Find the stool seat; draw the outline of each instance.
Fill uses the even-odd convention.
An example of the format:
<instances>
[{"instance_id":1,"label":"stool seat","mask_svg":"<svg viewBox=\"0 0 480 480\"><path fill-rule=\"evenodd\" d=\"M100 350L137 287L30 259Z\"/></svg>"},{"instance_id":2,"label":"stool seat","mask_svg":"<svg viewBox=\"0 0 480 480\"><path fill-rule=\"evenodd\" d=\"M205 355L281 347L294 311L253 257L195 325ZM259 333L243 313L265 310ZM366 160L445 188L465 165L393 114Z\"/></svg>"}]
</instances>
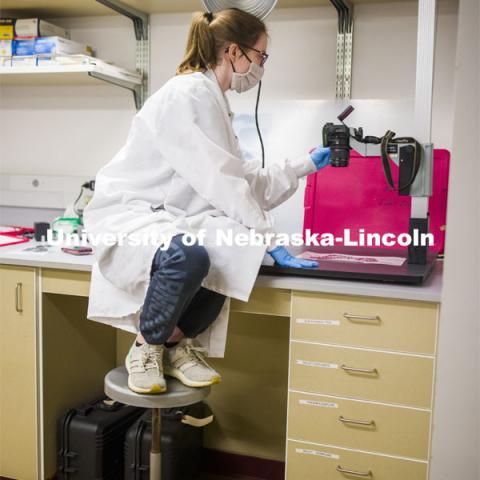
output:
<instances>
[{"instance_id":1,"label":"stool seat","mask_svg":"<svg viewBox=\"0 0 480 480\"><path fill-rule=\"evenodd\" d=\"M116 401L132 406L159 409L186 406L196 403L206 398L210 392L210 387L203 387L199 388L186 386L176 379L166 376L167 386L167 391L163 393L151 394L142 394L136 393L129 389L128 384L128 373L125 367L121 366L110 371L106 374L104 381L104 389L107 396Z\"/></svg>"}]
</instances>

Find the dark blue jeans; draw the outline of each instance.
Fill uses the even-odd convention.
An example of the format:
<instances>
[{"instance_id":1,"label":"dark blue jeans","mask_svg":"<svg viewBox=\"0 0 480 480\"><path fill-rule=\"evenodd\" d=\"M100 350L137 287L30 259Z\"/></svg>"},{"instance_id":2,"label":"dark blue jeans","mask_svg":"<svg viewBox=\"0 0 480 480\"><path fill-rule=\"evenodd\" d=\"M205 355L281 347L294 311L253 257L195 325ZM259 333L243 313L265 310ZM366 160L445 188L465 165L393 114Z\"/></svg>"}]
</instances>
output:
<instances>
[{"instance_id":1,"label":"dark blue jeans","mask_svg":"<svg viewBox=\"0 0 480 480\"><path fill-rule=\"evenodd\" d=\"M186 337L193 338L203 332L217 317L225 301L225 296L202 287L201 283L207 274L210 266L209 256L205 248L197 244L186 246L182 241L182 233L173 237L168 250L157 250L153 260L150 274L151 278L140 317L140 331L148 344L164 344L172 334L177 325Z\"/></svg>"}]
</instances>

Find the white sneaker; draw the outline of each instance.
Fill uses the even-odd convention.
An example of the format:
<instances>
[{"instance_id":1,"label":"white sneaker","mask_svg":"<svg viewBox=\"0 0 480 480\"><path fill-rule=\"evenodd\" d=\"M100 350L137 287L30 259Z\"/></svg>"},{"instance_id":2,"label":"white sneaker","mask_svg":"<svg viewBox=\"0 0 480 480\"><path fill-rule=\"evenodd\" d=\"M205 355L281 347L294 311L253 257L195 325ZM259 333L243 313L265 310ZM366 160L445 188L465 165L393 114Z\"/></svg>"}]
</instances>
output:
<instances>
[{"instance_id":1,"label":"white sneaker","mask_svg":"<svg viewBox=\"0 0 480 480\"><path fill-rule=\"evenodd\" d=\"M183 340L176 346L165 350L164 371L166 375L177 378L185 385L192 387L204 387L221 382L221 375L208 365L204 358L205 349L193 346L190 340Z\"/></svg>"},{"instance_id":2,"label":"white sneaker","mask_svg":"<svg viewBox=\"0 0 480 480\"><path fill-rule=\"evenodd\" d=\"M164 345L153 345L145 343L137 347L134 342L126 357L125 364L129 374L128 381L128 387L133 391L137 393L160 393L167 391L166 382L163 373L163 357Z\"/></svg>"}]
</instances>

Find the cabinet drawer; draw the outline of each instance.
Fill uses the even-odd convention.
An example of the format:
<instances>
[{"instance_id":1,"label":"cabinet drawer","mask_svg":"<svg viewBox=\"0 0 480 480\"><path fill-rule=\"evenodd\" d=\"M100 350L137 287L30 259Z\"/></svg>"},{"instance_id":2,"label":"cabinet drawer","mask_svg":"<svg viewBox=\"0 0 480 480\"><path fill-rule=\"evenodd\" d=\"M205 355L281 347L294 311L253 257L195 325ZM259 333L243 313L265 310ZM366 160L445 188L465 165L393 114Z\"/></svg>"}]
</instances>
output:
<instances>
[{"instance_id":1,"label":"cabinet drawer","mask_svg":"<svg viewBox=\"0 0 480 480\"><path fill-rule=\"evenodd\" d=\"M350 451L324 446L308 444L300 442L288 441L287 451L286 480L344 480L349 479L386 480L427 480L427 463L393 458L371 454ZM341 473L339 469L356 472L355 474Z\"/></svg>"},{"instance_id":2,"label":"cabinet drawer","mask_svg":"<svg viewBox=\"0 0 480 480\"><path fill-rule=\"evenodd\" d=\"M89 295L91 273L90 272L47 269L42 269L42 293L49 293L88 297Z\"/></svg>"},{"instance_id":3,"label":"cabinet drawer","mask_svg":"<svg viewBox=\"0 0 480 480\"><path fill-rule=\"evenodd\" d=\"M434 365L433 358L363 350L351 348L310 344L292 341L290 351L290 388L307 392L333 395L427 408L431 408L433 373Z\"/></svg>"},{"instance_id":4,"label":"cabinet drawer","mask_svg":"<svg viewBox=\"0 0 480 480\"><path fill-rule=\"evenodd\" d=\"M428 460L430 414L428 411L405 408L327 397L289 392L289 406L288 433L289 437L323 444L337 445L353 449L360 449L398 456Z\"/></svg>"},{"instance_id":5,"label":"cabinet drawer","mask_svg":"<svg viewBox=\"0 0 480 480\"><path fill-rule=\"evenodd\" d=\"M366 297L348 296L302 292L292 292L292 322L291 337L295 339L328 343L333 343L416 353L434 354L435 350L437 315L437 305L433 303L410 301L403 301Z\"/></svg>"}]
</instances>

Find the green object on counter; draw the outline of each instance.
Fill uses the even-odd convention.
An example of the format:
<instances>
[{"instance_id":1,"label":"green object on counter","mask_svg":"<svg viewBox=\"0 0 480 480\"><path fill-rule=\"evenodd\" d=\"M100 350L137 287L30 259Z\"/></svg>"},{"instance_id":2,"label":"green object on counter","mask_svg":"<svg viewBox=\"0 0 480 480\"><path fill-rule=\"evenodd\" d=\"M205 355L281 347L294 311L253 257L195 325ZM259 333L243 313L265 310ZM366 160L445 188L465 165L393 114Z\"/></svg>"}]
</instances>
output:
<instances>
[{"instance_id":1,"label":"green object on counter","mask_svg":"<svg viewBox=\"0 0 480 480\"><path fill-rule=\"evenodd\" d=\"M77 217L58 217L53 220L52 225L52 229L55 234L58 234L61 229L66 234L73 233L77 233L78 228L81 224L81 219Z\"/></svg>"}]
</instances>

